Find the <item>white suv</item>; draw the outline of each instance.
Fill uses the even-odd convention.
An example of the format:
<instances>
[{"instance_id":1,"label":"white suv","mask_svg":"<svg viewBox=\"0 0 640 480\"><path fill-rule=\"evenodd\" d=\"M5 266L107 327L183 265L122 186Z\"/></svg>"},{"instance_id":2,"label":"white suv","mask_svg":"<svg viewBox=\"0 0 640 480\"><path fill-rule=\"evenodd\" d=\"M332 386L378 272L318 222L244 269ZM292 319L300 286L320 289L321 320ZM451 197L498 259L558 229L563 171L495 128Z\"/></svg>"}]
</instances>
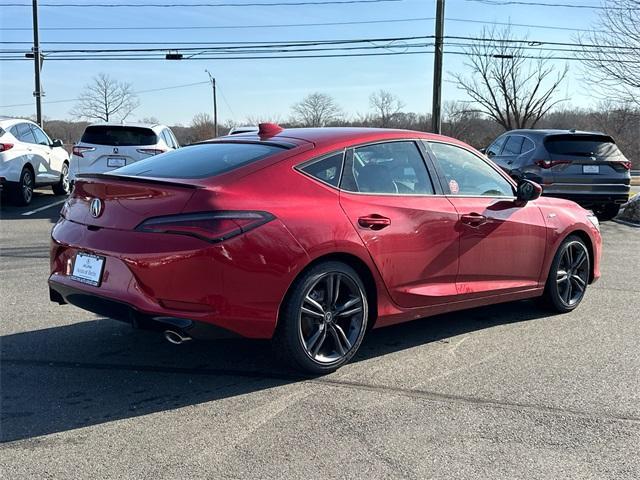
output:
<instances>
[{"instance_id":1,"label":"white suv","mask_svg":"<svg viewBox=\"0 0 640 480\"><path fill-rule=\"evenodd\" d=\"M87 126L80 141L73 148L70 171L70 178L73 182L78 174L89 173L104 173L115 169L179 147L178 143L173 133L167 126L156 124L113 123L100 123Z\"/></svg>"},{"instance_id":2,"label":"white suv","mask_svg":"<svg viewBox=\"0 0 640 480\"><path fill-rule=\"evenodd\" d=\"M58 195L68 194L69 190L68 174L69 170L69 156L60 140L51 140L41 128L33 122L22 119L0 118L0 183L8 190L14 203L21 205L28 205L32 200L34 188L47 185L52 186L54 193Z\"/></svg>"}]
</instances>

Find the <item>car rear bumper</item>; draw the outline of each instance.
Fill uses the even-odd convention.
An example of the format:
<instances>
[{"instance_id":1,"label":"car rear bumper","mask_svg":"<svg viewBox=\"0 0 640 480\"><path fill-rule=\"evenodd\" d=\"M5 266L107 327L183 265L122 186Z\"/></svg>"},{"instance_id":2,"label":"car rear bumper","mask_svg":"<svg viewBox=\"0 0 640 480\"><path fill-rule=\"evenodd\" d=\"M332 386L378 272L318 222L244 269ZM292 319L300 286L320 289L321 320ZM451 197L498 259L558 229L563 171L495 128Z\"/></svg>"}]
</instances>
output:
<instances>
[{"instance_id":1,"label":"car rear bumper","mask_svg":"<svg viewBox=\"0 0 640 480\"><path fill-rule=\"evenodd\" d=\"M554 183L543 185L543 195L546 196L571 200L584 206L599 204L613 203L620 204L624 203L629 199L630 188L629 184L574 184Z\"/></svg>"},{"instance_id":2,"label":"car rear bumper","mask_svg":"<svg viewBox=\"0 0 640 480\"><path fill-rule=\"evenodd\" d=\"M91 293L76 287L49 280L49 292L50 300L61 305L71 304L98 315L129 323L138 328L160 331L171 330L177 330L195 338L227 338L239 336L235 332L207 323L186 318L146 313L127 303Z\"/></svg>"}]
</instances>

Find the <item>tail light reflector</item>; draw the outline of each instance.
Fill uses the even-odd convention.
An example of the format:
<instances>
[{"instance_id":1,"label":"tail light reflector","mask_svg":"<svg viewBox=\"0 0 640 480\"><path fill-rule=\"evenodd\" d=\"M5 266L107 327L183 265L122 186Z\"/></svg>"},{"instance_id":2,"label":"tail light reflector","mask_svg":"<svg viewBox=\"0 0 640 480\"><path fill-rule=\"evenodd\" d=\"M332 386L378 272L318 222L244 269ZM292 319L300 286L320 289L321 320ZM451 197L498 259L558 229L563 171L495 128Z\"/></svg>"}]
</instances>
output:
<instances>
[{"instance_id":1,"label":"tail light reflector","mask_svg":"<svg viewBox=\"0 0 640 480\"><path fill-rule=\"evenodd\" d=\"M275 218L271 213L259 211L218 211L214 212L184 214L150 218L136 227L137 231L152 233L174 234L192 236L211 243L215 243L230 239L268 222Z\"/></svg>"},{"instance_id":2,"label":"tail light reflector","mask_svg":"<svg viewBox=\"0 0 640 480\"><path fill-rule=\"evenodd\" d=\"M538 166L544 169L548 169L553 167L557 165L566 164L568 164L573 163L569 160L536 160L534 163Z\"/></svg>"},{"instance_id":3,"label":"tail light reflector","mask_svg":"<svg viewBox=\"0 0 640 480\"><path fill-rule=\"evenodd\" d=\"M95 147L74 146L72 150L72 154L82 158L84 158L84 154L85 152L94 151Z\"/></svg>"},{"instance_id":4,"label":"tail light reflector","mask_svg":"<svg viewBox=\"0 0 640 480\"><path fill-rule=\"evenodd\" d=\"M0 152L3 152L13 148L14 144L8 143L0 143Z\"/></svg>"},{"instance_id":5,"label":"tail light reflector","mask_svg":"<svg viewBox=\"0 0 640 480\"><path fill-rule=\"evenodd\" d=\"M137 152L144 154L151 155L155 155L160 154L165 152L165 150L160 149L140 148L141 149L137 149Z\"/></svg>"}]
</instances>

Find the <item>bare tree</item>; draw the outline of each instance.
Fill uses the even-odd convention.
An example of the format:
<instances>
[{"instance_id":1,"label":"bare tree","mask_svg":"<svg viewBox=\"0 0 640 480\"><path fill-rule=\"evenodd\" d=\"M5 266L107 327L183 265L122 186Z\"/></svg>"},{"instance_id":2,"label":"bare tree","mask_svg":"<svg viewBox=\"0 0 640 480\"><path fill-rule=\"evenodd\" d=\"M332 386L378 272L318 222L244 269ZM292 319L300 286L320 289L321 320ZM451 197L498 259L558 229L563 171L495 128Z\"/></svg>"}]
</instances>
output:
<instances>
[{"instance_id":1,"label":"bare tree","mask_svg":"<svg viewBox=\"0 0 640 480\"><path fill-rule=\"evenodd\" d=\"M369 98L370 106L376 113L381 127L385 128L389 126L397 115L404 107L404 105L397 96L394 95L390 92L382 89L371 94Z\"/></svg>"},{"instance_id":2,"label":"bare tree","mask_svg":"<svg viewBox=\"0 0 640 480\"><path fill-rule=\"evenodd\" d=\"M524 43L513 41L510 27L500 30L493 28L484 28L481 35L484 40L475 43L464 52L468 55L468 61L464 64L471 69L471 77L460 74L451 74L459 89L466 92L481 111L507 130L518 128L530 128L535 126L542 117L563 100L557 100L556 95L569 70L567 65L561 70L557 71L552 62L552 57L542 57L529 60Z\"/></svg>"},{"instance_id":3,"label":"bare tree","mask_svg":"<svg viewBox=\"0 0 640 480\"><path fill-rule=\"evenodd\" d=\"M309 127L322 127L340 118L342 114L339 107L331 96L320 92L316 92L306 96L303 100L293 105L292 109L294 113L296 122Z\"/></svg>"},{"instance_id":4,"label":"bare tree","mask_svg":"<svg viewBox=\"0 0 640 480\"><path fill-rule=\"evenodd\" d=\"M615 99L623 103L634 103L640 106L640 0L605 0L603 13L599 18L594 30L587 34L578 37L581 44L581 56L585 66L585 72L584 79L604 98Z\"/></svg>"},{"instance_id":5,"label":"bare tree","mask_svg":"<svg viewBox=\"0 0 640 480\"><path fill-rule=\"evenodd\" d=\"M78 117L83 118L101 120L106 122L112 120L125 120L140 104L129 83L117 81L103 72L93 78L92 83L86 85L76 104L70 113Z\"/></svg>"},{"instance_id":6,"label":"bare tree","mask_svg":"<svg viewBox=\"0 0 640 480\"><path fill-rule=\"evenodd\" d=\"M190 141L193 142L200 141L212 138L214 135L214 123L211 116L207 113L197 113L193 118L191 122L191 136Z\"/></svg>"}]
</instances>

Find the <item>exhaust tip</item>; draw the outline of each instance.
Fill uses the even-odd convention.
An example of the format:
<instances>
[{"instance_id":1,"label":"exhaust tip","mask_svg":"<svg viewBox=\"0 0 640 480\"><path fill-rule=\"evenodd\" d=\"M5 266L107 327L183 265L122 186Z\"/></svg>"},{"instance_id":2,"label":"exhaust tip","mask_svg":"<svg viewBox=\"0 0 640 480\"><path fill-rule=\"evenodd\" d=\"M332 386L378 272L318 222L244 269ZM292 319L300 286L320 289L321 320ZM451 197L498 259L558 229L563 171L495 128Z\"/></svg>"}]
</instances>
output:
<instances>
[{"instance_id":1,"label":"exhaust tip","mask_svg":"<svg viewBox=\"0 0 640 480\"><path fill-rule=\"evenodd\" d=\"M167 341L175 345L179 345L188 341L192 340L192 338L184 333L174 330L164 330L164 336Z\"/></svg>"}]
</instances>

